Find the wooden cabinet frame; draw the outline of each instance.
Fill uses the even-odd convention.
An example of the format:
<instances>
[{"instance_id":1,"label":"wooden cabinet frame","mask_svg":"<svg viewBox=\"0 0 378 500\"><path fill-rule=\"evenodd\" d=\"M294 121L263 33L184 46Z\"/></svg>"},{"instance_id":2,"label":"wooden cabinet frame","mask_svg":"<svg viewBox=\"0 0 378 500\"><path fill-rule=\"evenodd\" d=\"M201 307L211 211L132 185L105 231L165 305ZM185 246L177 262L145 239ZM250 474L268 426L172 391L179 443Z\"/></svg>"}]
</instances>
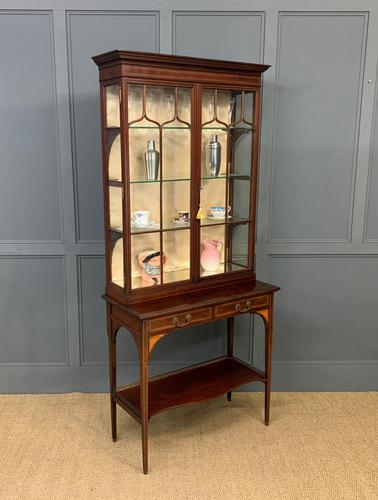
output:
<instances>
[{"instance_id":1,"label":"wooden cabinet frame","mask_svg":"<svg viewBox=\"0 0 378 500\"><path fill-rule=\"evenodd\" d=\"M112 435L116 441L116 404L120 406L139 422L142 428L143 472L148 472L148 425L150 417L167 409L206 400L225 394L230 402L233 388L248 382L257 381L265 385L265 424L268 425L271 378L273 307L273 295L279 287L256 281L255 268L255 243L260 125L261 74L270 66L263 65L126 51L113 51L93 58L100 70L104 189L106 258L106 289L104 297L107 302L107 326L109 342L109 364ZM190 182L190 220L188 227L190 238L190 265L188 279L144 287L132 287L132 235L130 205L130 128L132 124L128 115L130 85L139 85L142 90L142 119L146 117L147 87L152 86L169 86L175 89L175 119L178 118L178 89L191 89L190 140L190 179L180 179ZM226 216L223 224L225 246L224 271L210 276L201 276L200 253L201 232L205 226L196 217L201 201L201 151L204 128L202 91L214 92L214 119L209 122L217 121L218 90L233 93L239 97L241 121L246 121L244 111L246 94L252 94L251 142L250 173L246 176L249 201L247 218L239 222ZM227 322L227 349L226 356L157 377L148 378L148 364L155 345L168 334L184 329L189 326L202 324L225 318ZM256 314L262 317L265 327L265 368L263 372L233 356L234 317L240 314ZM116 341L118 330L122 327L128 328L136 343L140 362L140 382L123 387L118 387L116 377ZM227 251L232 255L230 228L242 223L249 229L246 243L247 263L239 269L231 260L228 268ZM231 188L236 179L232 178L231 143L246 131L234 124L237 118L230 118L230 122L224 123L227 137L225 185L225 207L232 198ZM108 162L109 133L120 135L121 179L109 181ZM120 229L115 230L112 225L109 195L111 186L122 190ZM112 280L112 254L115 242L122 240L123 271L121 285ZM119 102L114 109L120 123L115 127L108 127L106 92L119 88ZM162 211L162 176L159 182L160 201L159 234L161 260L164 225ZM163 125L158 124L160 146Z\"/></svg>"}]
</instances>

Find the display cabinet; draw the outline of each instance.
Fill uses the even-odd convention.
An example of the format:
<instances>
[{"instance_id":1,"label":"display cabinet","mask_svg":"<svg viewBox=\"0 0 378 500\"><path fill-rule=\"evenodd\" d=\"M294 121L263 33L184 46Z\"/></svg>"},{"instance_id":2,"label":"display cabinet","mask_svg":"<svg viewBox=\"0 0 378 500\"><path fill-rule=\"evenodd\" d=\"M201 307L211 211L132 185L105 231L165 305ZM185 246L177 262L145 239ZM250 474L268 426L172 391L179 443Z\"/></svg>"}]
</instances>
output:
<instances>
[{"instance_id":1,"label":"display cabinet","mask_svg":"<svg viewBox=\"0 0 378 500\"><path fill-rule=\"evenodd\" d=\"M147 421L154 412L220 395L245 382L259 380L270 387L268 366L263 374L232 356L232 321L236 314L258 312L271 332L272 297L277 287L256 282L254 249L255 243L261 96L261 75L269 66L263 65L124 51L113 51L93 58L100 70L106 261L106 292L110 354L111 408L114 440L116 402L142 423L144 472L147 471ZM147 369L149 357L156 342L172 331L221 318L228 318L228 356L177 374L168 375L155 381L148 379ZM124 325L136 339L141 363L141 383L119 391L116 385L115 347L116 332ZM206 390L201 380L213 380L212 390Z\"/></svg>"}]
</instances>

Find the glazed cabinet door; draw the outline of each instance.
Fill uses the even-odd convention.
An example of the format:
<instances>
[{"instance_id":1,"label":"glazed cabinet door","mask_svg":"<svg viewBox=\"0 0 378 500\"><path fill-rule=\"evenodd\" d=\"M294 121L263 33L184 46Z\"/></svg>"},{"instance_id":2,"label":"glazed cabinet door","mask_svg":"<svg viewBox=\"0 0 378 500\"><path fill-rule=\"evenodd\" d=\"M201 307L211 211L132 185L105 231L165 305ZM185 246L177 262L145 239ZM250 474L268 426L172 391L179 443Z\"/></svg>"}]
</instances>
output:
<instances>
[{"instance_id":1,"label":"glazed cabinet door","mask_svg":"<svg viewBox=\"0 0 378 500\"><path fill-rule=\"evenodd\" d=\"M201 110L201 167L200 206L199 212L200 224L199 256L200 260L200 278L234 272L250 270L253 268L253 259L255 204L258 135L257 130L258 115L256 92L250 89L214 88L203 87L200 92Z\"/></svg>"},{"instance_id":2,"label":"glazed cabinet door","mask_svg":"<svg viewBox=\"0 0 378 500\"><path fill-rule=\"evenodd\" d=\"M126 82L125 87L127 106L125 113L125 158L126 200L125 215L130 236L128 241L130 270L126 275L126 288L132 291L147 287L152 287L190 280L191 274L191 185L192 151L192 88L188 86Z\"/></svg>"}]
</instances>

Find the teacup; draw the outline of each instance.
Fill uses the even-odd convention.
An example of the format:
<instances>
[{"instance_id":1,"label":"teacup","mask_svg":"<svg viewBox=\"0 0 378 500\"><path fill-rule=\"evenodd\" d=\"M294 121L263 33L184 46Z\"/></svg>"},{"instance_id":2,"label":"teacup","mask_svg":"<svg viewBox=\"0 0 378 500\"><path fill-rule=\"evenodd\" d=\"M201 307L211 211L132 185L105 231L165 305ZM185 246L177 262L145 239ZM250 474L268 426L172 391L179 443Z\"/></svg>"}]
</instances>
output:
<instances>
[{"instance_id":1,"label":"teacup","mask_svg":"<svg viewBox=\"0 0 378 500\"><path fill-rule=\"evenodd\" d=\"M177 213L177 220L181 222L188 222L189 220L189 211L187 210L178 210Z\"/></svg>"},{"instance_id":2,"label":"teacup","mask_svg":"<svg viewBox=\"0 0 378 500\"><path fill-rule=\"evenodd\" d=\"M225 218L225 216L226 210L224 206L210 206L209 208L211 215L215 218ZM227 214L229 214L231 210L231 206L228 206L227 209Z\"/></svg>"},{"instance_id":3,"label":"teacup","mask_svg":"<svg viewBox=\"0 0 378 500\"><path fill-rule=\"evenodd\" d=\"M135 211L131 213L131 217L133 222L136 226L145 226L149 224L149 221L150 211Z\"/></svg>"}]
</instances>

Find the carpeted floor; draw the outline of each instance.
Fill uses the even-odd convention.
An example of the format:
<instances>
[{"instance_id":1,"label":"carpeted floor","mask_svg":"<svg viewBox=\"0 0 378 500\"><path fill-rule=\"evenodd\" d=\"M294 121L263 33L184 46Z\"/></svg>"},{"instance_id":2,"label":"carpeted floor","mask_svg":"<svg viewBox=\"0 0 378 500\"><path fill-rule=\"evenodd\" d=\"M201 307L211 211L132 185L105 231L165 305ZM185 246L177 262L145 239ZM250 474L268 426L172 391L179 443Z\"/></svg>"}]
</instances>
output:
<instances>
[{"instance_id":1,"label":"carpeted floor","mask_svg":"<svg viewBox=\"0 0 378 500\"><path fill-rule=\"evenodd\" d=\"M272 398L271 425L265 428L262 421L263 395L259 393L235 393L231 404L224 398L199 405L173 410L153 418L150 427L150 472L148 476L142 475L141 464L140 426L118 408L119 436L118 443L113 443L110 436L108 396L101 394L74 394L64 395L46 395L0 396L0 500L22 499L97 499L144 499L207 499L267 499L312 499L321 500L378 499L378 393L273 393Z\"/></svg>"}]
</instances>

